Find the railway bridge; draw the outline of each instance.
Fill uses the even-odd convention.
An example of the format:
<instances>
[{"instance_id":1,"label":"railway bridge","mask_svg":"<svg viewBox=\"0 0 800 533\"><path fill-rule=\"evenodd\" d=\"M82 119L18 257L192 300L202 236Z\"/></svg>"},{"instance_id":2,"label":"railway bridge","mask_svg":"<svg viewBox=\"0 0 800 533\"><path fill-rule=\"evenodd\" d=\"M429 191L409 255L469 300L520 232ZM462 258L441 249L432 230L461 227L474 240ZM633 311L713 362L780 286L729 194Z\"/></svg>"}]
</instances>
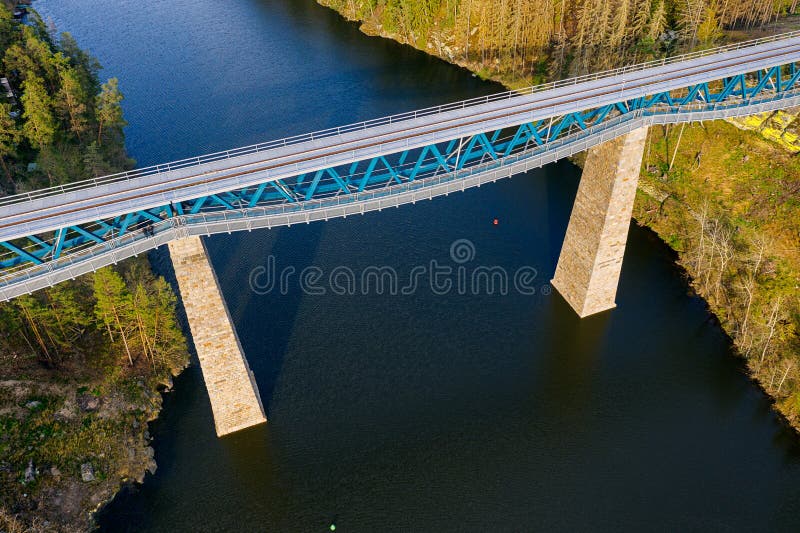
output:
<instances>
[{"instance_id":1,"label":"railway bridge","mask_svg":"<svg viewBox=\"0 0 800 533\"><path fill-rule=\"evenodd\" d=\"M37 290L168 244L211 400L219 436L265 421L258 390L233 328L200 236L284 226L358 214L427 200L522 173L579 152L589 152L552 284L581 317L613 308L648 127L652 125L695 122L760 113L800 105L800 32L793 32L514 91L438 106L11 196L0 198L0 302Z\"/></svg>"}]
</instances>

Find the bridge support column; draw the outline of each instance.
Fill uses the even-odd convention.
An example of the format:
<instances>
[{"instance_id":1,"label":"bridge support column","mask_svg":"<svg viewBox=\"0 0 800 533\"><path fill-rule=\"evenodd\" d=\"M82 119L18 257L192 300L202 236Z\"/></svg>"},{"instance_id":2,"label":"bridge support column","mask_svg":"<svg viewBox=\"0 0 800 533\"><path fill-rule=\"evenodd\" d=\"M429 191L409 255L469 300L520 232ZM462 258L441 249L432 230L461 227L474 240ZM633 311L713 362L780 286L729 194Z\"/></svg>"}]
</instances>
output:
<instances>
[{"instance_id":1,"label":"bridge support column","mask_svg":"<svg viewBox=\"0 0 800 533\"><path fill-rule=\"evenodd\" d=\"M209 394L217 435L221 436L265 422L266 419L257 386L242 349L220 291L219 284L208 257L207 250L199 237L193 236L170 242L169 249L206 387Z\"/></svg>"},{"instance_id":2,"label":"bridge support column","mask_svg":"<svg viewBox=\"0 0 800 533\"><path fill-rule=\"evenodd\" d=\"M639 176L647 132L647 128L643 127L624 136L605 143L589 150L561 252L552 284L573 308L581 318L616 307L615 300Z\"/></svg>"}]
</instances>

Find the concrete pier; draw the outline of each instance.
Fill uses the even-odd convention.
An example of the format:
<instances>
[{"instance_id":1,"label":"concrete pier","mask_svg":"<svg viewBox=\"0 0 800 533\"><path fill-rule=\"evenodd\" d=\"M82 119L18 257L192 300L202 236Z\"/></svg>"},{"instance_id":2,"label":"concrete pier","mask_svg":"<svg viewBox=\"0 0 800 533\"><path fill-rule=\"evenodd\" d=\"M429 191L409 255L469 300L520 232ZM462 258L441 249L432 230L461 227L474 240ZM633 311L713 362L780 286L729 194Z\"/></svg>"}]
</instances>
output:
<instances>
[{"instance_id":1,"label":"concrete pier","mask_svg":"<svg viewBox=\"0 0 800 533\"><path fill-rule=\"evenodd\" d=\"M220 291L219 284L208 257L207 250L199 237L193 236L170 242L169 248L180 291L211 403L217 436L222 436L266 421L265 415L256 383L250 370Z\"/></svg>"},{"instance_id":2,"label":"concrete pier","mask_svg":"<svg viewBox=\"0 0 800 533\"><path fill-rule=\"evenodd\" d=\"M647 132L646 126L626 135L590 149L587 158L552 284L580 316L584 317L616 307L615 300L639 176Z\"/></svg>"}]
</instances>

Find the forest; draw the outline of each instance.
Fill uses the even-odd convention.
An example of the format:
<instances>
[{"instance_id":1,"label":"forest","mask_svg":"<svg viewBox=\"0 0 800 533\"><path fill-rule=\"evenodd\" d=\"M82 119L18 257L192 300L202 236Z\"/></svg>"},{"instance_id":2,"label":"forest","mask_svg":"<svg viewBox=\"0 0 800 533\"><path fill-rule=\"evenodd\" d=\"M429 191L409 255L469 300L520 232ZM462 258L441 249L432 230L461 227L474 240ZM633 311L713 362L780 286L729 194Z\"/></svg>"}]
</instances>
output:
<instances>
[{"instance_id":1,"label":"forest","mask_svg":"<svg viewBox=\"0 0 800 533\"><path fill-rule=\"evenodd\" d=\"M187 345L177 318L177 299L169 283L154 274L146 258L134 258L66 283L0 304L0 531L35 528L35 521L48 521L53 529L83 529L88 527L86 510L113 495L124 479L140 479L146 470L155 468L147 435L147 421L155 417L162 401L157 391L189 363ZM3 176L0 197L133 168L135 162L127 156L124 146L123 96L117 78L100 81L100 63L82 49L68 33L59 34L32 11L24 22L14 19L8 9L0 3L0 70L6 84L0 97L0 164ZM63 504L65 491L72 494L70 507Z\"/></svg>"},{"instance_id":2,"label":"forest","mask_svg":"<svg viewBox=\"0 0 800 533\"><path fill-rule=\"evenodd\" d=\"M17 23L4 8L0 14L0 45L3 72L15 94L0 104L0 158L6 180L4 186L7 193L14 193L68 182L108 173L116 169L132 168L134 162L125 155L122 133L125 123L120 105L122 99L117 80L113 78L100 85L98 80L99 64L95 59L80 49L74 39L67 33L54 37L41 21L28 25Z\"/></svg>"},{"instance_id":3,"label":"forest","mask_svg":"<svg viewBox=\"0 0 800 533\"><path fill-rule=\"evenodd\" d=\"M467 66L485 77L497 78L511 86L522 85L604 69L663 56L684 50L711 47L722 39L724 30L751 30L775 23L781 16L795 11L797 0L397 0L319 0L348 17L365 22L365 31L384 34Z\"/></svg>"},{"instance_id":4,"label":"forest","mask_svg":"<svg viewBox=\"0 0 800 533\"><path fill-rule=\"evenodd\" d=\"M3 72L15 95L0 104L0 152L8 192L18 192L83 179L133 167L134 162L125 153L123 128L126 124L120 104L123 98L117 78L101 84L98 77L100 66L98 61L82 50L67 32L57 36L34 14L29 25L14 21L6 8L0 11L0 44ZM5 352L22 352L35 355L42 364L55 368L90 349L95 352L102 337L110 347L124 354L124 361L132 367L142 360L152 367L170 366L168 354L176 333L163 326L174 314L175 298L165 280L154 277L144 265L130 262L118 268L102 269L92 276L17 299L0 307L0 348Z\"/></svg>"}]
</instances>

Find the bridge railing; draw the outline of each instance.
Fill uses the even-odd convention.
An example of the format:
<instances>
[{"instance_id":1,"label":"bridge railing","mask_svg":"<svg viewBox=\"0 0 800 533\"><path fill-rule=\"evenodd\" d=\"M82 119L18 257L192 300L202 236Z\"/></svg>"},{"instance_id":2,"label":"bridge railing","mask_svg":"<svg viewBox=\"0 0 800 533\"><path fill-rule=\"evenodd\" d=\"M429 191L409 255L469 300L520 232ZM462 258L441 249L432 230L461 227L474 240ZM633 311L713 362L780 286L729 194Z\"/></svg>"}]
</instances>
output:
<instances>
[{"instance_id":1,"label":"bridge railing","mask_svg":"<svg viewBox=\"0 0 800 533\"><path fill-rule=\"evenodd\" d=\"M144 223L132 227L123 235L113 237L102 243L88 242L55 259L36 265L21 266L0 272L0 293L10 285L33 280L65 270L98 257L110 254L116 263L118 253L120 261L126 257L120 251L134 246L141 247L143 243L149 242L153 245L144 248L154 248L167 243L181 228L194 227L206 227L216 224L229 225L242 220L264 217L277 217L329 208L335 208L372 199L392 196L398 189L405 190L423 188L454 181L485 171L492 167L502 167L527 155L545 152L554 147L577 142L602 129L615 126L641 116L642 110L617 117L584 131L580 131L544 145L506 157L500 160L477 164L453 172L445 173L412 182L405 182L390 188L369 189L353 195L344 195L315 199L300 203L263 205L241 210L204 212L180 215L151 224Z\"/></svg>"},{"instance_id":2,"label":"bridge railing","mask_svg":"<svg viewBox=\"0 0 800 533\"><path fill-rule=\"evenodd\" d=\"M567 150L571 153L584 150L595 144L613 130L627 124L633 125L637 119L662 115L689 115L681 121L703 120L702 113L742 107L742 101L725 103L697 103L680 106L663 105L647 110L639 109L539 146L530 148L501 159L473 165L457 171L430 176L417 181L407 182L388 188L369 189L352 195L342 195L289 204L264 205L242 210L205 212L184 215L168 219L149 226L149 236L145 228L147 224L133 228L126 234L114 237L101 244L87 243L58 258L39 265L21 266L0 272L0 296L6 287L48 276L104 255L111 254L115 261L130 256L120 251L134 247L138 254L158 246L180 236L177 232L186 227L228 226L228 231L232 231L232 225L243 220L254 220L258 218L288 216L335 208L394 195L399 192L431 187L468 178L497 168L508 167L519 161ZM766 103L789 99L795 102L800 95L800 89L753 101L747 105L759 106Z\"/></svg>"},{"instance_id":3,"label":"bridge railing","mask_svg":"<svg viewBox=\"0 0 800 533\"><path fill-rule=\"evenodd\" d=\"M140 168L132 170L18 194L0 198L0 207L78 190L134 179L241 156L270 150L372 128L420 118L535 93L640 71L650 68L662 66L792 38L800 37L800 30L789 32L660 59L593 73L516 90L508 91L378 118L256 144Z\"/></svg>"}]
</instances>

